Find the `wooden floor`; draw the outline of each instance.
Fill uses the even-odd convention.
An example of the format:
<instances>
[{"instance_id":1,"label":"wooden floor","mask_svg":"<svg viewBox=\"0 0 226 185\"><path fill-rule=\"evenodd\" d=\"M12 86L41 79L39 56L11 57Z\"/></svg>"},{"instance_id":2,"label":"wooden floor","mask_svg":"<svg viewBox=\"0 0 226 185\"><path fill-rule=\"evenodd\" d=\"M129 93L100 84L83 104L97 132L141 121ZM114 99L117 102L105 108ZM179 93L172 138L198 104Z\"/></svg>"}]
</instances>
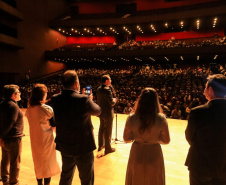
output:
<instances>
[{"instance_id":1,"label":"wooden floor","mask_svg":"<svg viewBox=\"0 0 226 185\"><path fill-rule=\"evenodd\" d=\"M185 139L184 133L187 122L180 120L168 119L169 127L170 131L171 141L169 145L164 145L162 146L164 157L166 173L166 185L189 185L188 173L187 169L184 165L185 160L187 153L189 147ZM122 142L118 142L112 146L116 148L116 153L112 153L100 158L97 158L97 150L94 151L95 159L94 163L95 173L95 185L125 185L125 178L126 170L131 144L126 144ZM36 185L35 174L33 168L33 164L31 150L30 146L29 129L26 117L25 118L25 128L24 132L26 136L23 139L22 159L21 163L20 180L21 185ZM123 131L127 115L118 114L117 119L118 124L117 135L117 139L122 140ZM96 117L92 117L94 127L94 131L96 142L97 143L97 139L99 124L99 119ZM60 177L60 175L52 177L51 185L58 185ZM78 171L76 170L72 184L75 185L80 184L78 176ZM112 136L115 138L116 129L116 119L114 119L114 123ZM0 181L0 185L2 184ZM1 153L0 156L1 159Z\"/></svg>"}]
</instances>

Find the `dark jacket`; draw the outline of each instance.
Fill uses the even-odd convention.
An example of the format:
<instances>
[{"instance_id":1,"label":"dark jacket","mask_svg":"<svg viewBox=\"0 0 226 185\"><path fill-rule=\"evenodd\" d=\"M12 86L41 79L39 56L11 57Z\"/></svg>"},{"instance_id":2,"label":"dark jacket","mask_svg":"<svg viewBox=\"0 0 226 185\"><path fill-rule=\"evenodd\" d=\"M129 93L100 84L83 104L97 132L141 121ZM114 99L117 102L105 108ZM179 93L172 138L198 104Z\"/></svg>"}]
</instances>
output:
<instances>
[{"instance_id":1,"label":"dark jacket","mask_svg":"<svg viewBox=\"0 0 226 185\"><path fill-rule=\"evenodd\" d=\"M56 140L55 138L56 145L56 149L60 151L65 154L72 155L76 155L85 154L90 152L96 149L93 131L93 126L91 120L91 115L100 115L101 111L100 107L96 104L86 95L79 94L79 92L71 90L63 90L63 92L54 96L51 100L51 105L54 111L55 120L56 128Z\"/></svg>"},{"instance_id":2,"label":"dark jacket","mask_svg":"<svg viewBox=\"0 0 226 185\"><path fill-rule=\"evenodd\" d=\"M114 111L113 107L115 104L114 99L113 101L113 96L110 88L105 85L101 85L97 90L96 94L97 96L97 103L101 108L101 113L100 118L109 119L113 119L114 115Z\"/></svg>"},{"instance_id":3,"label":"dark jacket","mask_svg":"<svg viewBox=\"0 0 226 185\"><path fill-rule=\"evenodd\" d=\"M206 104L192 109L189 116L188 125L185 132L187 141L190 145L189 153L186 160L185 165L188 166L189 171L194 171L200 174L211 176L215 173L222 172L226 172L226 100L222 99L216 99L211 101Z\"/></svg>"},{"instance_id":4,"label":"dark jacket","mask_svg":"<svg viewBox=\"0 0 226 185\"><path fill-rule=\"evenodd\" d=\"M3 100L0 104L0 138L5 139L9 139L18 137L22 137L24 135L23 132L24 127L23 118L23 114L16 102L10 99L9 100L5 99L7 100Z\"/></svg>"}]
</instances>

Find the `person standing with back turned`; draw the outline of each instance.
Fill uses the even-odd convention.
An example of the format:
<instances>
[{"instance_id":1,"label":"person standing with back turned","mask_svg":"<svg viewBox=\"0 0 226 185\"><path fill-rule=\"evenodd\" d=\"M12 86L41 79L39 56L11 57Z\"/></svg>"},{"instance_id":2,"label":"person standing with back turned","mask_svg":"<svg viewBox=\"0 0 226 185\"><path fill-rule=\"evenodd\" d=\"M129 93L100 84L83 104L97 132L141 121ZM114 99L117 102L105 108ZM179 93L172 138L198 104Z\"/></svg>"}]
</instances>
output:
<instances>
[{"instance_id":1,"label":"person standing with back turned","mask_svg":"<svg viewBox=\"0 0 226 185\"><path fill-rule=\"evenodd\" d=\"M98 151L101 151L102 148L104 148L104 140L105 142L105 155L109 153L115 152L115 148L111 148L111 143L112 127L114 115L114 111L113 107L117 101L117 99L115 98L113 98L113 96L111 88L111 79L109 75L103 75L101 78L102 85L98 88L96 93L97 97L97 103L101 108L100 123L99 131L98 136L98 142L99 148L98 146Z\"/></svg>"},{"instance_id":2,"label":"person standing with back turned","mask_svg":"<svg viewBox=\"0 0 226 185\"><path fill-rule=\"evenodd\" d=\"M1 143L2 147L1 173L2 180L4 185L19 185L19 179L18 181L19 175L21 158L22 146L22 137L24 136L23 132L24 126L23 118L23 114L18 105L17 106L17 101L21 101L19 86L11 84L12 85L5 85L3 89L3 94L4 100L0 104L0 140L2 139ZM11 169L8 171L9 164Z\"/></svg>"},{"instance_id":3,"label":"person standing with back turned","mask_svg":"<svg viewBox=\"0 0 226 185\"><path fill-rule=\"evenodd\" d=\"M190 146L187 158L185 164L188 167L191 185L226 185L226 102L225 98L226 94L226 77L221 74L208 76L204 94L208 101L206 104L196 107L192 109L189 115L188 124L185 132L186 138Z\"/></svg>"},{"instance_id":4,"label":"person standing with back turned","mask_svg":"<svg viewBox=\"0 0 226 185\"><path fill-rule=\"evenodd\" d=\"M56 128L56 149L60 151L62 156L62 171L59 185L71 185L73 180L74 172L77 165L79 173L80 180L82 185L94 185L94 157L93 152L96 148L93 131L93 126L91 120L91 115L95 115L98 116L101 112L100 107L91 100L92 96L90 97L86 95L79 94L80 88L79 80L77 74L74 70L67 70L63 75L63 83L64 89L61 93L56 95L52 98L50 103L54 111L55 120Z\"/></svg>"}]
</instances>

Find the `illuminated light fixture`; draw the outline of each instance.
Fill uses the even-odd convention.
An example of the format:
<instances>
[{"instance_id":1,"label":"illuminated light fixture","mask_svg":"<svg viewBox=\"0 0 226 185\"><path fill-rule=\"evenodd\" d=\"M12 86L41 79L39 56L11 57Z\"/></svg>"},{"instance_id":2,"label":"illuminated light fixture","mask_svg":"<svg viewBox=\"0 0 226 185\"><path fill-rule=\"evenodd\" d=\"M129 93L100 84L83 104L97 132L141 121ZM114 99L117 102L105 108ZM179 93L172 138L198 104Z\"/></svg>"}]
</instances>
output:
<instances>
[{"instance_id":1,"label":"illuminated light fixture","mask_svg":"<svg viewBox=\"0 0 226 185\"><path fill-rule=\"evenodd\" d=\"M199 29L200 24L200 20L199 19L195 22L197 22L197 29Z\"/></svg>"},{"instance_id":2,"label":"illuminated light fixture","mask_svg":"<svg viewBox=\"0 0 226 185\"><path fill-rule=\"evenodd\" d=\"M137 28L140 28L138 24Z\"/></svg>"},{"instance_id":3,"label":"illuminated light fixture","mask_svg":"<svg viewBox=\"0 0 226 185\"><path fill-rule=\"evenodd\" d=\"M71 31L74 31L73 27L72 29L71 27Z\"/></svg>"},{"instance_id":4,"label":"illuminated light fixture","mask_svg":"<svg viewBox=\"0 0 226 185\"><path fill-rule=\"evenodd\" d=\"M216 60L218 56L219 55L215 55L214 60Z\"/></svg>"},{"instance_id":5,"label":"illuminated light fixture","mask_svg":"<svg viewBox=\"0 0 226 185\"><path fill-rule=\"evenodd\" d=\"M76 33L79 31L75 30L75 34Z\"/></svg>"},{"instance_id":6,"label":"illuminated light fixture","mask_svg":"<svg viewBox=\"0 0 226 185\"><path fill-rule=\"evenodd\" d=\"M168 27L168 23L165 23L165 27Z\"/></svg>"},{"instance_id":7,"label":"illuminated light fixture","mask_svg":"<svg viewBox=\"0 0 226 185\"><path fill-rule=\"evenodd\" d=\"M58 31L61 31L61 28L59 28Z\"/></svg>"},{"instance_id":8,"label":"illuminated light fixture","mask_svg":"<svg viewBox=\"0 0 226 185\"><path fill-rule=\"evenodd\" d=\"M85 31L88 29L84 28Z\"/></svg>"},{"instance_id":9,"label":"illuminated light fixture","mask_svg":"<svg viewBox=\"0 0 226 185\"><path fill-rule=\"evenodd\" d=\"M213 27L216 27L217 19L217 17L215 17L214 20Z\"/></svg>"},{"instance_id":10,"label":"illuminated light fixture","mask_svg":"<svg viewBox=\"0 0 226 185\"><path fill-rule=\"evenodd\" d=\"M155 27L151 24L150 26L153 31L156 32Z\"/></svg>"},{"instance_id":11,"label":"illuminated light fixture","mask_svg":"<svg viewBox=\"0 0 226 185\"><path fill-rule=\"evenodd\" d=\"M184 60L182 55L181 57L180 55L181 60Z\"/></svg>"},{"instance_id":12,"label":"illuminated light fixture","mask_svg":"<svg viewBox=\"0 0 226 185\"><path fill-rule=\"evenodd\" d=\"M170 60L166 57L163 57L168 61Z\"/></svg>"},{"instance_id":13,"label":"illuminated light fixture","mask_svg":"<svg viewBox=\"0 0 226 185\"><path fill-rule=\"evenodd\" d=\"M61 31L64 33L65 31L66 30Z\"/></svg>"},{"instance_id":14,"label":"illuminated light fixture","mask_svg":"<svg viewBox=\"0 0 226 185\"><path fill-rule=\"evenodd\" d=\"M200 56L197 56L197 60L201 59L200 58Z\"/></svg>"},{"instance_id":15,"label":"illuminated light fixture","mask_svg":"<svg viewBox=\"0 0 226 185\"><path fill-rule=\"evenodd\" d=\"M110 27L110 31L111 30L114 28Z\"/></svg>"},{"instance_id":16,"label":"illuminated light fixture","mask_svg":"<svg viewBox=\"0 0 226 185\"><path fill-rule=\"evenodd\" d=\"M184 25L184 22L182 21L180 22L181 28L182 29Z\"/></svg>"},{"instance_id":17,"label":"illuminated light fixture","mask_svg":"<svg viewBox=\"0 0 226 185\"><path fill-rule=\"evenodd\" d=\"M97 28L97 30L100 30L100 28Z\"/></svg>"},{"instance_id":18,"label":"illuminated light fixture","mask_svg":"<svg viewBox=\"0 0 226 185\"><path fill-rule=\"evenodd\" d=\"M155 59L151 57L148 58L151 59L153 61L155 61Z\"/></svg>"}]
</instances>

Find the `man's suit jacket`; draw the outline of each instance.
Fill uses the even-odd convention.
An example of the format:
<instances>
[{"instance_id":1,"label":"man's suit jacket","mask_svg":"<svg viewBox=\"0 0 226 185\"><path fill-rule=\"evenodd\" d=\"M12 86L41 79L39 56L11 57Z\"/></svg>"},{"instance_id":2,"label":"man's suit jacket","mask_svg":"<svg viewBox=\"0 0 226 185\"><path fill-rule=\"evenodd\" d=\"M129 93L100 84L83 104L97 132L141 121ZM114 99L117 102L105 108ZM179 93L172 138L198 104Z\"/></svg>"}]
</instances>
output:
<instances>
[{"instance_id":1,"label":"man's suit jacket","mask_svg":"<svg viewBox=\"0 0 226 185\"><path fill-rule=\"evenodd\" d=\"M97 103L101 108L101 113L100 118L107 119L113 119L114 115L114 111L113 107L115 104L112 93L111 89L105 85L101 85L97 90L96 94L97 96Z\"/></svg>"},{"instance_id":2,"label":"man's suit jacket","mask_svg":"<svg viewBox=\"0 0 226 185\"><path fill-rule=\"evenodd\" d=\"M93 132L93 126L91 120L91 115L100 115L101 111L100 107L96 104L86 95L79 94L79 92L71 90L63 90L61 94L55 95L51 100L51 105L54 111L55 122L56 126L56 140L55 138L56 145L56 149L60 151L65 154L72 155L79 155L88 153L96 149L94 137Z\"/></svg>"},{"instance_id":3,"label":"man's suit jacket","mask_svg":"<svg viewBox=\"0 0 226 185\"><path fill-rule=\"evenodd\" d=\"M216 99L211 101L206 104L192 109L190 113L187 127L185 132L187 141L190 145L189 153L186 160L185 165L188 166L189 171L197 172L200 174L211 176L215 173L222 172L226 172L226 99Z\"/></svg>"}]
</instances>

